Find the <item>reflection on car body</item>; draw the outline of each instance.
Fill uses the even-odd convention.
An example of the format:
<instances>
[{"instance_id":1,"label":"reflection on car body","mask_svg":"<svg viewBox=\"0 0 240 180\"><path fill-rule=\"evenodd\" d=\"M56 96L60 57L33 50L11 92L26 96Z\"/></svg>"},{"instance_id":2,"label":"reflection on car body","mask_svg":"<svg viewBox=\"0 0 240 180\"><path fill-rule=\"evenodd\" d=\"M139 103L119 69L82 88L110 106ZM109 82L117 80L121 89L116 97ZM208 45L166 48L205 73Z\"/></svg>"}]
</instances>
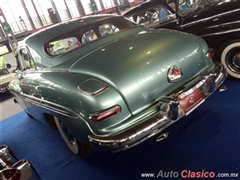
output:
<instances>
[{"instance_id":1,"label":"reflection on car body","mask_svg":"<svg viewBox=\"0 0 240 180\"><path fill-rule=\"evenodd\" d=\"M138 23L143 24L147 27L154 28L166 28L179 30L197 35L205 39L209 46L215 49L216 51L213 59L221 62L225 67L230 75L236 78L240 78L240 33L239 35L240 25L239 17L240 15L240 1L230 0L190 0L186 1L180 0L150 0L130 9L122 15ZM159 14L159 9L164 12L164 16L156 18L155 14Z\"/></svg>"},{"instance_id":2,"label":"reflection on car body","mask_svg":"<svg viewBox=\"0 0 240 180\"><path fill-rule=\"evenodd\" d=\"M17 48L17 61L24 61L21 57L21 51L27 52L34 64L30 69L26 69L23 62L19 62L19 67L22 71L18 79L10 83L9 87L17 102L22 106L28 115L54 128L58 129L65 142L72 152L81 156L88 155L94 149L101 152L117 152L125 150L134 146L153 136L158 136L158 141L167 135L162 130L187 115L204 102L207 97L220 88L226 77L226 72L221 64L211 60L212 51L203 39L197 36L171 30L151 30L141 25L137 25L121 16L113 15L97 15L74 20L48 28L25 39L23 44ZM60 46L71 38L79 42L83 45L55 54L50 52L48 47ZM48 32L54 32L54 36Z\"/></svg>"}]
</instances>

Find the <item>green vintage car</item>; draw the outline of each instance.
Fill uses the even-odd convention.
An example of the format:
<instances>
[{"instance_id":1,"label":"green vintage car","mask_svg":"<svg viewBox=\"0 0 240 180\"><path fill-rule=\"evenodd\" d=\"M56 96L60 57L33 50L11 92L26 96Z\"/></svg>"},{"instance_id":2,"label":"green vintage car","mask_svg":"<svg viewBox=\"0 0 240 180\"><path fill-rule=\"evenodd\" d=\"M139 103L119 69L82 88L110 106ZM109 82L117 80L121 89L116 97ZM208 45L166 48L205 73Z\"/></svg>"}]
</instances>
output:
<instances>
[{"instance_id":1,"label":"green vintage car","mask_svg":"<svg viewBox=\"0 0 240 180\"><path fill-rule=\"evenodd\" d=\"M17 50L17 60L19 68L22 72L18 75L18 79L10 83L9 87L11 92L15 97L15 102L19 103L28 115L54 128L58 129L64 141L72 151L80 156L84 156L88 154L94 149L101 152L117 152L128 149L154 136L158 142L167 137L167 133L162 131L167 127L190 113L203 102L210 95L217 90L224 90L221 85L226 77L226 71L220 63L211 61L213 50L208 47L204 40L194 35L167 29L151 30L141 25L137 25L121 16L115 15L95 15L97 16L86 17L55 25L30 36L26 38L23 44Z\"/></svg>"}]
</instances>

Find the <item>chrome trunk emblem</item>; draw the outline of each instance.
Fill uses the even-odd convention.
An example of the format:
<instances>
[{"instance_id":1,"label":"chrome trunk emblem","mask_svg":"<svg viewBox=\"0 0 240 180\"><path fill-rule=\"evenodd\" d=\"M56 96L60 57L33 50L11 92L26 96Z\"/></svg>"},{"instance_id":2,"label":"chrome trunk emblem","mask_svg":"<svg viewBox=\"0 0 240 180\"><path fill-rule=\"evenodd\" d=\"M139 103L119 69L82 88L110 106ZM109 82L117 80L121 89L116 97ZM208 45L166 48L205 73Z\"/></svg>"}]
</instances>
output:
<instances>
[{"instance_id":1,"label":"chrome trunk emblem","mask_svg":"<svg viewBox=\"0 0 240 180\"><path fill-rule=\"evenodd\" d=\"M171 82L176 82L181 78L183 73L182 72L182 71L179 67L174 65L174 66L169 68L168 71L168 81Z\"/></svg>"}]
</instances>

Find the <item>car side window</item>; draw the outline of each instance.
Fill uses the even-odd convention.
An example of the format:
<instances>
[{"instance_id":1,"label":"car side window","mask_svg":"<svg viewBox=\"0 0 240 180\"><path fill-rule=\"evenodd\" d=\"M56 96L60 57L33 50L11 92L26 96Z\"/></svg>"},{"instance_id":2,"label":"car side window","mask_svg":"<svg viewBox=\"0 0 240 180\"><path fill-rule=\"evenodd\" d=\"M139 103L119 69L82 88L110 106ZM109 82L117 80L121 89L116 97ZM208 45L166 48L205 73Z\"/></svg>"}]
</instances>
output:
<instances>
[{"instance_id":1,"label":"car side window","mask_svg":"<svg viewBox=\"0 0 240 180\"><path fill-rule=\"evenodd\" d=\"M95 30L90 30L86 32L85 32L82 36L81 40L82 44L86 44L95 40L98 39L98 38L95 32L93 31Z\"/></svg>"},{"instance_id":2,"label":"car side window","mask_svg":"<svg viewBox=\"0 0 240 180\"><path fill-rule=\"evenodd\" d=\"M115 26L110 24L104 24L100 26L99 27L99 31L102 37L105 36L110 35L108 34L112 34L120 30Z\"/></svg>"},{"instance_id":3,"label":"car side window","mask_svg":"<svg viewBox=\"0 0 240 180\"><path fill-rule=\"evenodd\" d=\"M176 12L176 6L175 2L172 2L168 4L171 9L175 12Z\"/></svg>"},{"instance_id":4,"label":"car side window","mask_svg":"<svg viewBox=\"0 0 240 180\"><path fill-rule=\"evenodd\" d=\"M22 70L23 71L30 69L35 69L35 67L33 59L30 53L27 48L21 48L18 52L17 57L16 55L17 59L17 62L18 68Z\"/></svg>"},{"instance_id":5,"label":"car side window","mask_svg":"<svg viewBox=\"0 0 240 180\"><path fill-rule=\"evenodd\" d=\"M146 10L134 15L133 18L133 19L136 23L146 25L151 27L151 25L163 23L170 20L172 16L170 16L172 13L164 7L160 5L156 6L154 6Z\"/></svg>"},{"instance_id":6,"label":"car side window","mask_svg":"<svg viewBox=\"0 0 240 180\"><path fill-rule=\"evenodd\" d=\"M76 37L67 37L69 38L64 38L56 40L49 42L46 48L47 48L48 54L53 55L60 55L65 53L82 45L81 44L80 41L79 43Z\"/></svg>"}]
</instances>

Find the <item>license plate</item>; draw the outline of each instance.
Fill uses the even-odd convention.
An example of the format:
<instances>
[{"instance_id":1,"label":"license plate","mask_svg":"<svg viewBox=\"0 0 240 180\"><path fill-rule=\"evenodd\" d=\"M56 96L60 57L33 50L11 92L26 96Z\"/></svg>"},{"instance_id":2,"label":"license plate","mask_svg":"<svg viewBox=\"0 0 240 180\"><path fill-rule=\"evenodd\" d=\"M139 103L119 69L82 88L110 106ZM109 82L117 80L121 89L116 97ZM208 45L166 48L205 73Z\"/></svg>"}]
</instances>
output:
<instances>
[{"instance_id":1,"label":"license plate","mask_svg":"<svg viewBox=\"0 0 240 180\"><path fill-rule=\"evenodd\" d=\"M189 112L190 111L200 103L204 98L200 90L198 89L196 90L191 94L180 100L180 105L185 113Z\"/></svg>"}]
</instances>

